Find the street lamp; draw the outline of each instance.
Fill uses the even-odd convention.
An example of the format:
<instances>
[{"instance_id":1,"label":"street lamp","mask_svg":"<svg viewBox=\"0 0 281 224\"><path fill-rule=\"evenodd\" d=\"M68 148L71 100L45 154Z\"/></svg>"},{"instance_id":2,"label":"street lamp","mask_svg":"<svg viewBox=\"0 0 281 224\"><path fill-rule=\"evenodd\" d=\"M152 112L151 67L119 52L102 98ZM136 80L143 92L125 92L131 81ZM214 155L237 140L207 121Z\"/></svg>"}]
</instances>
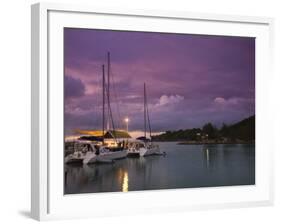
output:
<instances>
[{"instance_id":1,"label":"street lamp","mask_svg":"<svg viewBox=\"0 0 281 224\"><path fill-rule=\"evenodd\" d=\"M128 133L128 128L129 118L127 116L124 120L126 124L126 127Z\"/></svg>"}]
</instances>

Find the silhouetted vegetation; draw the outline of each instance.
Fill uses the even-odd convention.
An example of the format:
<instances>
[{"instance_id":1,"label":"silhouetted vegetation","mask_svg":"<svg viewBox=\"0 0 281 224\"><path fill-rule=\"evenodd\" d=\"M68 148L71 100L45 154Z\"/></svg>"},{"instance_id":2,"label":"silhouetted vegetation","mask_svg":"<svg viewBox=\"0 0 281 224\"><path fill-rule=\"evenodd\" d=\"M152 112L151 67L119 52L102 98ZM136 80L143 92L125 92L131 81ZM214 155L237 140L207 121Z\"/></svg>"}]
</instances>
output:
<instances>
[{"instance_id":1,"label":"silhouetted vegetation","mask_svg":"<svg viewBox=\"0 0 281 224\"><path fill-rule=\"evenodd\" d=\"M152 139L155 141L184 141L184 143L239 143L243 143L254 142L255 138L255 116L252 116L239 122L231 125L223 124L219 130L214 124L210 123L205 124L202 128L197 128L181 130L173 131L167 131L164 133L153 137Z\"/></svg>"},{"instance_id":2,"label":"silhouetted vegetation","mask_svg":"<svg viewBox=\"0 0 281 224\"><path fill-rule=\"evenodd\" d=\"M255 116L252 116L239 122L235 124L228 126L227 125L223 125L220 131L220 135L223 136L230 138L232 140L233 140L237 139L247 141L251 141L255 140Z\"/></svg>"},{"instance_id":3,"label":"silhouetted vegetation","mask_svg":"<svg viewBox=\"0 0 281 224\"><path fill-rule=\"evenodd\" d=\"M186 140L190 140L192 141L197 140L198 133L202 133L202 130L198 128L193 128L195 129L191 129L172 131L167 131L164 133L156 136L152 136L153 140L162 141L173 141Z\"/></svg>"}]
</instances>

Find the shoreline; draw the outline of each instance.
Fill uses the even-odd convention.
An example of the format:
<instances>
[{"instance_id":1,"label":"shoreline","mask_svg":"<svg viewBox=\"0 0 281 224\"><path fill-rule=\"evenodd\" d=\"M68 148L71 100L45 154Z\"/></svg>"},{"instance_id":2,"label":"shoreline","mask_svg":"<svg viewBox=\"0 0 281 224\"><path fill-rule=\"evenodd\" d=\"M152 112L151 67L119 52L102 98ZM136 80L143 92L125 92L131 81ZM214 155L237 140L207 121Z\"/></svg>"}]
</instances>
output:
<instances>
[{"instance_id":1,"label":"shoreline","mask_svg":"<svg viewBox=\"0 0 281 224\"><path fill-rule=\"evenodd\" d=\"M239 145L237 144L242 145L246 145L250 144L253 145L256 143L254 142L192 142L182 141L184 142L179 142L176 144L181 145Z\"/></svg>"},{"instance_id":2,"label":"shoreline","mask_svg":"<svg viewBox=\"0 0 281 224\"><path fill-rule=\"evenodd\" d=\"M154 142L164 143L166 142L177 143L177 145L250 145L248 144L253 145L255 145L255 142L254 141L248 142L220 142L222 141L218 142L203 142L187 141L179 141L181 140L177 141L176 140L174 141L159 141L155 140Z\"/></svg>"}]
</instances>

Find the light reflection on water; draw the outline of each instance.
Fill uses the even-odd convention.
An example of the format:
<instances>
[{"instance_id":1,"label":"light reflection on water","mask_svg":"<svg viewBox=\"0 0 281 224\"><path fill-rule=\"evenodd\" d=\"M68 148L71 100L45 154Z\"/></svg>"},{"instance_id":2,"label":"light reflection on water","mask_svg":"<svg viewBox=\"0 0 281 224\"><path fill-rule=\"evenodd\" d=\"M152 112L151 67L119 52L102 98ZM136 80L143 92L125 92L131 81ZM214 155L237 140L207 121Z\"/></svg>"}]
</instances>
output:
<instances>
[{"instance_id":1,"label":"light reflection on water","mask_svg":"<svg viewBox=\"0 0 281 224\"><path fill-rule=\"evenodd\" d=\"M105 192L113 192L120 191L125 192L139 190L165 189L178 188L219 186L255 184L255 145L210 145L206 146L198 145L178 145L172 142L167 143L160 143L161 149L167 152L167 156L153 156L142 158L129 158L118 160L112 164L72 165L65 165L66 174L65 179L65 194L78 193Z\"/></svg>"},{"instance_id":2,"label":"light reflection on water","mask_svg":"<svg viewBox=\"0 0 281 224\"><path fill-rule=\"evenodd\" d=\"M129 181L128 176L128 172L125 171L123 177L122 192L128 192Z\"/></svg>"}]
</instances>

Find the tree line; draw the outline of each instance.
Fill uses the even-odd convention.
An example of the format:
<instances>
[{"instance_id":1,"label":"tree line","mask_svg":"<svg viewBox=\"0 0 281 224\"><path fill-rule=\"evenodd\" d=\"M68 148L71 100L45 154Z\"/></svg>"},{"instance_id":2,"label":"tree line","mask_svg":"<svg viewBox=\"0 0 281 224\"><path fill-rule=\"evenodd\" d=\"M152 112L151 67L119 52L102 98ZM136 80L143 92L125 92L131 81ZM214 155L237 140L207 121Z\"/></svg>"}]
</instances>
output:
<instances>
[{"instance_id":1,"label":"tree line","mask_svg":"<svg viewBox=\"0 0 281 224\"><path fill-rule=\"evenodd\" d=\"M158 135L152 137L152 140L159 141L191 141L214 140L220 140L225 139L228 141L235 141L239 140L244 141L255 141L255 115L252 116L247 118L241 121L234 124L228 125L224 123L221 128L217 128L215 125L210 122L206 123L202 128L195 128L182 130L168 131L162 134Z\"/></svg>"}]
</instances>

